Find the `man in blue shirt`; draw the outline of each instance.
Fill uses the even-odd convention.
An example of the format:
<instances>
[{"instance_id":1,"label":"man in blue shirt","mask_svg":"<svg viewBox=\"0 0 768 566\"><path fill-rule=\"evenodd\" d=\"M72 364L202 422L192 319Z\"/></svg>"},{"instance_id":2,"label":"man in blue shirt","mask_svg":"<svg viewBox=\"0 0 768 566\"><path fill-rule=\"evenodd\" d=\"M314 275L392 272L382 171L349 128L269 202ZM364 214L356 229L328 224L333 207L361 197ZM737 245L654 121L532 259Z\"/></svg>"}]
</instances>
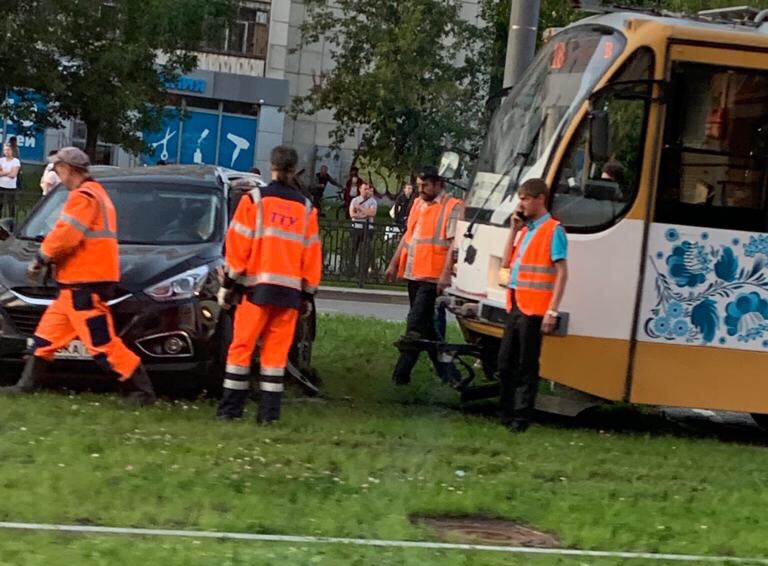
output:
<instances>
[{"instance_id":1,"label":"man in blue shirt","mask_svg":"<svg viewBox=\"0 0 768 566\"><path fill-rule=\"evenodd\" d=\"M510 232L501 265L510 267L508 299L508 316L499 351L498 367L501 390L500 400L503 423L514 432L525 432L534 407L539 378L539 360L543 334L552 333L558 325L559 309L567 279L567 237L564 229L547 210L548 187L542 179L530 179L521 185L518 191L520 205L511 220Z\"/></svg>"}]
</instances>

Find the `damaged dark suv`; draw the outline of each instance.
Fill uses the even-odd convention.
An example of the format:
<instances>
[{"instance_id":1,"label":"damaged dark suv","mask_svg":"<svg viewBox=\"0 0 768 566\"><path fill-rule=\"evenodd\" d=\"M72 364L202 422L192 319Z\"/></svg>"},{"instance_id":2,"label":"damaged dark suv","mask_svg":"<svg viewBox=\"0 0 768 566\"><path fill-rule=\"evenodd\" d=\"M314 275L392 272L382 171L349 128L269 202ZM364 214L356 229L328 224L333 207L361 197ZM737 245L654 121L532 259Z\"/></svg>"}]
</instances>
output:
<instances>
[{"instance_id":1,"label":"damaged dark suv","mask_svg":"<svg viewBox=\"0 0 768 566\"><path fill-rule=\"evenodd\" d=\"M231 331L231 316L220 311L216 298L219 284L217 271L223 262L222 251L233 195L232 184L243 180L241 175L214 167L107 168L94 171L94 176L105 187L117 210L121 268L121 280L108 304L112 305L116 330L128 347L141 357L155 384L202 388L216 392L221 386L223 365ZM28 218L17 228L8 219L2 221L2 226L10 235L0 245L0 372L6 378L17 373L29 348L34 330L45 308L57 294L55 282L48 280L40 284L31 284L25 277L26 267L57 220L67 196L66 188L59 186L35 206ZM98 373L95 364L81 342L74 341L57 353L55 368L62 377ZM292 351L290 372L311 393L315 389L299 368L308 369L314 330L314 319L303 320L296 332L299 338ZM260 184L259 180L249 179L251 184Z\"/></svg>"}]
</instances>

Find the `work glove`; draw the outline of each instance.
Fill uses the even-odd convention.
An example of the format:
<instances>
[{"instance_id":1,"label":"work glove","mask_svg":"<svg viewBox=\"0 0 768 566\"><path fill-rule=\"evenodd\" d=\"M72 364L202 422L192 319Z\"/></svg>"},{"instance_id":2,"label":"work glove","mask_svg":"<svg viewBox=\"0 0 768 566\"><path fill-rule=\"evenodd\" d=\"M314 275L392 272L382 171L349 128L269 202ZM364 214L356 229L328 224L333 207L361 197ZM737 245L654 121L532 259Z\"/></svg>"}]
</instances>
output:
<instances>
[{"instance_id":1,"label":"work glove","mask_svg":"<svg viewBox=\"0 0 768 566\"><path fill-rule=\"evenodd\" d=\"M234 290L226 287L221 287L217 294L217 301L221 308L225 310L229 310L233 306L235 298Z\"/></svg>"}]
</instances>

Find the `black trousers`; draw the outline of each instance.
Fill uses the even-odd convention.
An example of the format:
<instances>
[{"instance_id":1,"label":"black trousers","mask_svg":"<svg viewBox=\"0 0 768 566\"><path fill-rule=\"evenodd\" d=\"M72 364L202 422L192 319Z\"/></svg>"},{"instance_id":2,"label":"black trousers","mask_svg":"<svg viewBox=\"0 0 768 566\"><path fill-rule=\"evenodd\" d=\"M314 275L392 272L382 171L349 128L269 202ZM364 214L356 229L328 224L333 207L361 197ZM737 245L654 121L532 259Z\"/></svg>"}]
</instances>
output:
<instances>
[{"instance_id":1,"label":"black trousers","mask_svg":"<svg viewBox=\"0 0 768 566\"><path fill-rule=\"evenodd\" d=\"M351 273L354 273L367 275L371 261L371 252L373 236L373 230L366 228L352 228L351 233L351 252L349 268Z\"/></svg>"},{"instance_id":2,"label":"black trousers","mask_svg":"<svg viewBox=\"0 0 768 566\"><path fill-rule=\"evenodd\" d=\"M407 318L406 337L418 339L436 340L439 338L435 325L435 303L438 295L436 283L413 281L408 280L408 287L410 309ZM393 380L397 383L410 383L411 371L418 361L420 350L407 350L401 352L396 364L393 374ZM442 373L438 364L437 351L434 347L426 350L438 374Z\"/></svg>"},{"instance_id":3,"label":"black trousers","mask_svg":"<svg viewBox=\"0 0 768 566\"><path fill-rule=\"evenodd\" d=\"M532 415L539 383L539 362L542 340L541 326L543 317L526 315L515 306L508 316L498 356L498 368L501 388L500 403L504 422L527 421Z\"/></svg>"},{"instance_id":4,"label":"black trousers","mask_svg":"<svg viewBox=\"0 0 768 566\"><path fill-rule=\"evenodd\" d=\"M15 217L16 213L16 207L17 191L20 189L0 189L0 217Z\"/></svg>"}]
</instances>

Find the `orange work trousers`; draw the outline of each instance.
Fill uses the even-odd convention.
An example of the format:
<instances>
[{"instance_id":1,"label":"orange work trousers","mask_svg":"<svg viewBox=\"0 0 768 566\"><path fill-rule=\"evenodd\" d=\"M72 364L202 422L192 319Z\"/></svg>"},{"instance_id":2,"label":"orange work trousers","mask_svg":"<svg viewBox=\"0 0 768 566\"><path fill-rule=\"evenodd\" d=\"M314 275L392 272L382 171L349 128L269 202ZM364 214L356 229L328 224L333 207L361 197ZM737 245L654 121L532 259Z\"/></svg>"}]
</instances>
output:
<instances>
[{"instance_id":1,"label":"orange work trousers","mask_svg":"<svg viewBox=\"0 0 768 566\"><path fill-rule=\"evenodd\" d=\"M47 309L41 319L35 332L33 355L49 361L54 359L56 351L66 346L74 339L81 340L98 365L105 369L115 371L122 380L128 379L140 365L140 358L129 349L115 333L111 311L100 295L87 289L75 289L67 288L61 290L59 295Z\"/></svg>"},{"instance_id":2,"label":"orange work trousers","mask_svg":"<svg viewBox=\"0 0 768 566\"><path fill-rule=\"evenodd\" d=\"M237 375L250 375L252 358L257 342L261 340L260 357L260 372L262 376L283 376L292 344L299 313L297 309L265 305L255 305L246 298L242 299L235 312L233 338L228 352L226 372Z\"/></svg>"}]
</instances>

